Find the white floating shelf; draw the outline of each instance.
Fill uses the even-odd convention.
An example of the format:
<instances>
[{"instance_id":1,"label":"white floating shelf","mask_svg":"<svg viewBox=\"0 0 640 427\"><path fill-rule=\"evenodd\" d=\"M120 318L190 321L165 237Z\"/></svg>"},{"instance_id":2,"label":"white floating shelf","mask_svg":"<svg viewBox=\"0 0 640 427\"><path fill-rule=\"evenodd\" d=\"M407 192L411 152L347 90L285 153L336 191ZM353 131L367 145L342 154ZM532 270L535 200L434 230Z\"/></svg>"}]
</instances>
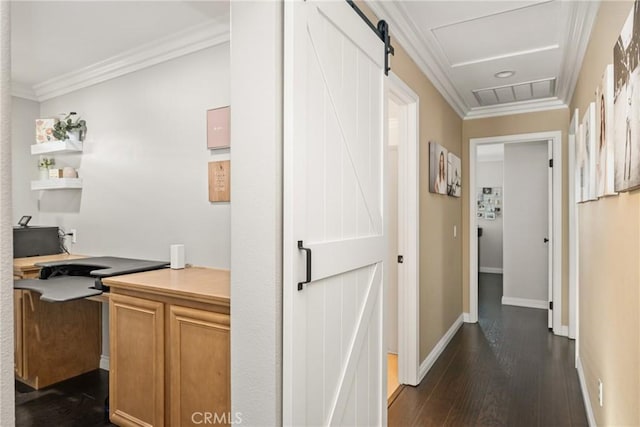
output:
<instances>
[{"instance_id":1,"label":"white floating shelf","mask_svg":"<svg viewBox=\"0 0 640 427\"><path fill-rule=\"evenodd\" d=\"M50 153L61 154L77 152L81 152L83 150L82 141L77 141L66 140L62 141L50 141L42 143L31 145L31 154L34 155L46 154Z\"/></svg>"},{"instance_id":2,"label":"white floating shelf","mask_svg":"<svg viewBox=\"0 0 640 427\"><path fill-rule=\"evenodd\" d=\"M54 178L56 179L40 180L31 181L31 190L47 190L70 189L82 189L82 178Z\"/></svg>"}]
</instances>

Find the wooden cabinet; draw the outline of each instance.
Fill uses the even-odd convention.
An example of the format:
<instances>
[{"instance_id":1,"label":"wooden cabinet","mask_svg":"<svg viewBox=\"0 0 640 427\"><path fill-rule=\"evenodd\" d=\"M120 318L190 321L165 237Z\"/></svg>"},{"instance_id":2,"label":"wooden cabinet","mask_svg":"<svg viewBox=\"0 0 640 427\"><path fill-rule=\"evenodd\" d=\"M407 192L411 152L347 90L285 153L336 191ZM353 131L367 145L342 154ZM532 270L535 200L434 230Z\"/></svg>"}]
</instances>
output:
<instances>
[{"instance_id":1,"label":"wooden cabinet","mask_svg":"<svg viewBox=\"0 0 640 427\"><path fill-rule=\"evenodd\" d=\"M110 302L110 395L111 421L121 426L164 426L164 384L165 358L164 303L122 295L112 295Z\"/></svg>"},{"instance_id":2,"label":"wooden cabinet","mask_svg":"<svg viewBox=\"0 0 640 427\"><path fill-rule=\"evenodd\" d=\"M210 412L227 413L230 408L230 338L229 315L171 305L169 311L169 334L170 362L168 368L170 384L169 392L171 426L193 426L193 413Z\"/></svg>"},{"instance_id":3,"label":"wooden cabinet","mask_svg":"<svg viewBox=\"0 0 640 427\"><path fill-rule=\"evenodd\" d=\"M93 301L81 300L59 303L41 302L39 293L23 290L14 290L14 350L16 378L34 388L38 389L99 368L101 348L101 318L100 305ZM20 258L14 260L14 279L36 278L39 274L39 268L34 263L77 258L79 257L63 254L43 257Z\"/></svg>"},{"instance_id":4,"label":"wooden cabinet","mask_svg":"<svg viewBox=\"0 0 640 427\"><path fill-rule=\"evenodd\" d=\"M110 378L110 421L118 426L190 426L202 424L203 414L217 414L228 419L230 408L230 327L228 285L228 271L197 268L183 270L160 270L105 279L104 283L111 287L110 322L111 363Z\"/></svg>"}]
</instances>

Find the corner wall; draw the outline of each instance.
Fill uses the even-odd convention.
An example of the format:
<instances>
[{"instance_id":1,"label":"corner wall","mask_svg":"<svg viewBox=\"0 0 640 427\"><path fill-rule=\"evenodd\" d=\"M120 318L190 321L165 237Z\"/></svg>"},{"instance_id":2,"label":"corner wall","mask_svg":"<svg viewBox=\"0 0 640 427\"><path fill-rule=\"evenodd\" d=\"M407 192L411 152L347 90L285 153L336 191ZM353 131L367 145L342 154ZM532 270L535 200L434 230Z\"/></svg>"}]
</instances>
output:
<instances>
[{"instance_id":1,"label":"corner wall","mask_svg":"<svg viewBox=\"0 0 640 427\"><path fill-rule=\"evenodd\" d=\"M637 190L579 205L579 317L579 355L583 369L585 382L597 425L640 426L640 327L640 198L640 191ZM606 1L601 4L571 104L571 111L579 107L581 117L590 102L595 100L594 94L606 65L613 62L613 48L624 22L633 6L633 2ZM604 407L599 407L597 384L599 378L603 381Z\"/></svg>"}]
</instances>

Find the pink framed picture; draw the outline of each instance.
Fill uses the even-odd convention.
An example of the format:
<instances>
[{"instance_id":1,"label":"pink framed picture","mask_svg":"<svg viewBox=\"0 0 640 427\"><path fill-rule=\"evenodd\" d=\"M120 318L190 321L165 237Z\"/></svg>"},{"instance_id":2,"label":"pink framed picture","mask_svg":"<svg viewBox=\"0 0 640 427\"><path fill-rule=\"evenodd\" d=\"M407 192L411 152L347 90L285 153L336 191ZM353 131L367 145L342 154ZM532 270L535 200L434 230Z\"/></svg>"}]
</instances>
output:
<instances>
[{"instance_id":1,"label":"pink framed picture","mask_svg":"<svg viewBox=\"0 0 640 427\"><path fill-rule=\"evenodd\" d=\"M230 106L224 107L213 109L207 111L207 147L210 149L230 148Z\"/></svg>"}]
</instances>

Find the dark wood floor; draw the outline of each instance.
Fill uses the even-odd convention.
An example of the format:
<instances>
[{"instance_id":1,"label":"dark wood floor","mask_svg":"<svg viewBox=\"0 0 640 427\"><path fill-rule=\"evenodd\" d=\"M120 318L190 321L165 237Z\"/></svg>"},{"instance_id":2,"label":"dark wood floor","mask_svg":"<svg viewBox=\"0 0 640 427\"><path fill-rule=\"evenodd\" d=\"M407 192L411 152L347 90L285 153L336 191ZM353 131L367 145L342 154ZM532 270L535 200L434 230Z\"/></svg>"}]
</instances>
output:
<instances>
[{"instance_id":1,"label":"dark wood floor","mask_svg":"<svg viewBox=\"0 0 640 427\"><path fill-rule=\"evenodd\" d=\"M108 371L96 370L37 391L23 384L16 381L16 427L87 427L112 426L109 422L105 421L105 400L108 394Z\"/></svg>"},{"instance_id":2,"label":"dark wood floor","mask_svg":"<svg viewBox=\"0 0 640 427\"><path fill-rule=\"evenodd\" d=\"M555 336L547 330L547 315L545 310L501 306L502 286L502 275L481 274L479 289L479 323L463 325L418 387L405 387L389 409L389 426L588 426L574 362L574 341Z\"/></svg>"}]
</instances>

